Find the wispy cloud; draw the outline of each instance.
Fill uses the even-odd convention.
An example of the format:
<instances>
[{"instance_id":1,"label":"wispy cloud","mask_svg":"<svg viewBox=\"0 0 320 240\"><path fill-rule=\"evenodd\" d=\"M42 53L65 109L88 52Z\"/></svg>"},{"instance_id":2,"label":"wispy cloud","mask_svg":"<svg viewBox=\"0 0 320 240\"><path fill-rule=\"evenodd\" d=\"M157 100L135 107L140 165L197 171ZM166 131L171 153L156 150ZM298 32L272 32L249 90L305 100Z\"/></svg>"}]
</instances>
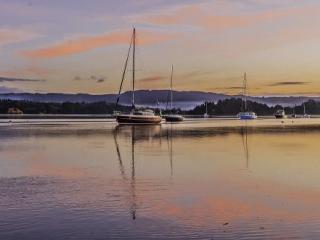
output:
<instances>
[{"instance_id":1,"label":"wispy cloud","mask_svg":"<svg viewBox=\"0 0 320 240\"><path fill-rule=\"evenodd\" d=\"M45 67L34 65L30 65L32 66L26 66L21 68L17 68L15 67L9 70L4 71L0 71L0 74L3 75L11 77L22 76L45 76L51 74L55 72L53 69L49 69Z\"/></svg>"},{"instance_id":2,"label":"wispy cloud","mask_svg":"<svg viewBox=\"0 0 320 240\"><path fill-rule=\"evenodd\" d=\"M75 76L73 79L73 81L81 81L83 79L79 76Z\"/></svg>"},{"instance_id":3,"label":"wispy cloud","mask_svg":"<svg viewBox=\"0 0 320 240\"><path fill-rule=\"evenodd\" d=\"M226 87L222 89L231 90L236 90L243 89L243 87L239 86L229 86L231 87Z\"/></svg>"},{"instance_id":4,"label":"wispy cloud","mask_svg":"<svg viewBox=\"0 0 320 240\"><path fill-rule=\"evenodd\" d=\"M98 80L97 78L97 83L101 83L105 82L106 79L104 78L99 78Z\"/></svg>"},{"instance_id":5,"label":"wispy cloud","mask_svg":"<svg viewBox=\"0 0 320 240\"><path fill-rule=\"evenodd\" d=\"M14 78L0 77L0 82L44 82L47 80L43 79L32 79L18 78Z\"/></svg>"},{"instance_id":6,"label":"wispy cloud","mask_svg":"<svg viewBox=\"0 0 320 240\"><path fill-rule=\"evenodd\" d=\"M117 31L95 36L81 37L64 41L45 47L37 49L29 50L25 50L19 53L28 58L51 58L65 56L84 52L98 48L116 45L119 44L128 44L130 40L130 31ZM147 31L140 31L139 34L138 41L140 45L145 45L159 43L174 38L177 34L171 34L159 32Z\"/></svg>"},{"instance_id":7,"label":"wispy cloud","mask_svg":"<svg viewBox=\"0 0 320 240\"><path fill-rule=\"evenodd\" d=\"M284 82L280 82L269 84L267 85L270 86L287 86L294 85L292 86L303 85L307 85L311 83L311 82L294 81L286 81Z\"/></svg>"},{"instance_id":8,"label":"wispy cloud","mask_svg":"<svg viewBox=\"0 0 320 240\"><path fill-rule=\"evenodd\" d=\"M147 77L139 79L140 82L150 82L161 81L168 78L164 77L165 76L150 76L148 77Z\"/></svg>"},{"instance_id":9,"label":"wispy cloud","mask_svg":"<svg viewBox=\"0 0 320 240\"><path fill-rule=\"evenodd\" d=\"M0 86L0 94L9 93L18 93L23 92L23 91L17 88L8 87L4 86Z\"/></svg>"},{"instance_id":10,"label":"wispy cloud","mask_svg":"<svg viewBox=\"0 0 320 240\"><path fill-rule=\"evenodd\" d=\"M88 77L84 77L76 76L71 80L76 81L94 81L98 83L102 83L106 81L107 77L102 77L104 76L99 77L94 75L92 75Z\"/></svg>"},{"instance_id":11,"label":"wispy cloud","mask_svg":"<svg viewBox=\"0 0 320 240\"><path fill-rule=\"evenodd\" d=\"M184 73L181 75L180 74L180 78L185 79L187 79L197 77L209 75L211 75L215 73L215 71L206 71L197 70L193 71Z\"/></svg>"},{"instance_id":12,"label":"wispy cloud","mask_svg":"<svg viewBox=\"0 0 320 240\"><path fill-rule=\"evenodd\" d=\"M188 25L206 28L207 29L213 29L220 30L232 28L241 28L265 22L273 22L280 19L292 16L301 15L317 14L319 7L310 6L298 8L292 7L261 11L257 13L239 14L240 15L232 14L223 15L218 12L208 11L207 5L195 4L194 5L184 6L167 11L163 13L155 13L142 16L137 21L157 25Z\"/></svg>"},{"instance_id":13,"label":"wispy cloud","mask_svg":"<svg viewBox=\"0 0 320 240\"><path fill-rule=\"evenodd\" d=\"M40 35L29 31L24 30L12 29L5 28L1 28L0 31L0 46L3 46L9 44L27 41L35 38L39 36Z\"/></svg>"}]
</instances>

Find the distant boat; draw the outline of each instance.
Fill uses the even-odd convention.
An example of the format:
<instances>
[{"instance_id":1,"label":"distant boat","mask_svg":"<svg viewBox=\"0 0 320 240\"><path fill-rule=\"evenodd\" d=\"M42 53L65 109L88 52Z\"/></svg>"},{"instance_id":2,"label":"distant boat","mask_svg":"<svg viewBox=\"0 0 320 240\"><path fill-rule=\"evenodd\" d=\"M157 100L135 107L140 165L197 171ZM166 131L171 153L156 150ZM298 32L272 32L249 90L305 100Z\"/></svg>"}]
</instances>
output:
<instances>
[{"instance_id":1,"label":"distant boat","mask_svg":"<svg viewBox=\"0 0 320 240\"><path fill-rule=\"evenodd\" d=\"M247 80L246 73L244 74L243 87L244 105L244 111L239 113L237 115L239 119L244 120L252 120L257 119L257 117L256 113L252 111L248 111L247 106Z\"/></svg>"},{"instance_id":2,"label":"distant boat","mask_svg":"<svg viewBox=\"0 0 320 240\"><path fill-rule=\"evenodd\" d=\"M133 31L129 49L125 63L125 65L120 86L117 100L116 105L117 106L118 104L125 75L127 69L129 57L130 57L131 47L132 49L132 100L131 98L132 107L131 112L127 114L117 113L115 115L118 124L160 124L162 119L161 116L155 115L154 111L150 109L145 110L143 109L136 109L135 104L134 98L135 88L135 59L136 37L136 30L134 27Z\"/></svg>"},{"instance_id":3,"label":"distant boat","mask_svg":"<svg viewBox=\"0 0 320 240\"><path fill-rule=\"evenodd\" d=\"M184 117L178 114L174 114L172 113L173 107L173 76L173 65L171 69L170 87L170 109L171 113L169 114L164 116L166 122L179 122L184 121Z\"/></svg>"},{"instance_id":4,"label":"distant boat","mask_svg":"<svg viewBox=\"0 0 320 240\"><path fill-rule=\"evenodd\" d=\"M297 116L295 112L295 108L296 106L293 107L293 112L291 116L293 118L297 118Z\"/></svg>"},{"instance_id":5,"label":"distant boat","mask_svg":"<svg viewBox=\"0 0 320 240\"><path fill-rule=\"evenodd\" d=\"M209 117L208 113L208 109L207 105L208 105L206 100L205 104L205 108L206 110L204 115L203 116L204 118L208 118Z\"/></svg>"},{"instance_id":6,"label":"distant boat","mask_svg":"<svg viewBox=\"0 0 320 240\"><path fill-rule=\"evenodd\" d=\"M301 117L306 118L311 118L311 115L307 114L306 111L305 104L303 104L303 111L304 109L303 116Z\"/></svg>"},{"instance_id":7,"label":"distant boat","mask_svg":"<svg viewBox=\"0 0 320 240\"><path fill-rule=\"evenodd\" d=\"M22 112L19 108L9 108L7 112L7 114L19 114L19 115L23 114L23 110Z\"/></svg>"},{"instance_id":8,"label":"distant boat","mask_svg":"<svg viewBox=\"0 0 320 240\"><path fill-rule=\"evenodd\" d=\"M276 117L274 118L280 119L287 118L286 114L285 113L284 109L279 109L281 110L277 110L274 115Z\"/></svg>"}]
</instances>

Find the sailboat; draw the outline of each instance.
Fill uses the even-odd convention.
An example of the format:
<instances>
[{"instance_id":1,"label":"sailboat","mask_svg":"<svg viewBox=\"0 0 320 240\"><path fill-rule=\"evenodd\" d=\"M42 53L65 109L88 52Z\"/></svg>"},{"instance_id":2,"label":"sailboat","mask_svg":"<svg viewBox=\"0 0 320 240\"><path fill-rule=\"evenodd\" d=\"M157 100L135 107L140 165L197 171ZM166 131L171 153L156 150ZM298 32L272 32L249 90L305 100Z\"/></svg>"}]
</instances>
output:
<instances>
[{"instance_id":1,"label":"sailboat","mask_svg":"<svg viewBox=\"0 0 320 240\"><path fill-rule=\"evenodd\" d=\"M244 104L244 111L239 113L238 115L239 119L244 120L252 120L257 118L257 117L256 113L247 110L247 80L246 73L244 73L243 88Z\"/></svg>"},{"instance_id":2,"label":"sailboat","mask_svg":"<svg viewBox=\"0 0 320 240\"><path fill-rule=\"evenodd\" d=\"M140 110L135 107L135 100L134 96L135 90L135 59L136 37L136 30L134 27L131 40L123 72L117 100L116 103L116 107L118 105L122 88L123 82L124 82L125 74L127 70L128 62L130 55L131 49L132 47L132 87L131 112L126 114L119 113L115 113L116 121L120 124L160 124L162 119L161 116L155 115L154 111L150 109L142 110L141 108Z\"/></svg>"},{"instance_id":3,"label":"sailboat","mask_svg":"<svg viewBox=\"0 0 320 240\"><path fill-rule=\"evenodd\" d=\"M165 118L166 122L180 122L184 120L184 117L180 115L176 114L171 114L173 113L166 115L165 114ZM172 113L173 105L172 107L173 99L173 65L171 69L170 87L170 109Z\"/></svg>"},{"instance_id":4,"label":"sailboat","mask_svg":"<svg viewBox=\"0 0 320 240\"><path fill-rule=\"evenodd\" d=\"M305 118L309 118L312 116L306 113L306 108L304 102L303 104L303 111L304 109L303 116L301 117Z\"/></svg>"},{"instance_id":5,"label":"sailboat","mask_svg":"<svg viewBox=\"0 0 320 240\"><path fill-rule=\"evenodd\" d=\"M287 116L284 109L280 109L276 111L274 115L275 117L275 118L279 119L283 119L288 117Z\"/></svg>"},{"instance_id":6,"label":"sailboat","mask_svg":"<svg viewBox=\"0 0 320 240\"><path fill-rule=\"evenodd\" d=\"M203 116L204 118L208 118L209 117L208 112L208 104L206 100L205 102L205 108L206 110Z\"/></svg>"},{"instance_id":7,"label":"sailboat","mask_svg":"<svg viewBox=\"0 0 320 240\"><path fill-rule=\"evenodd\" d=\"M292 118L297 118L297 116L295 112L296 105L294 105L293 110L291 117Z\"/></svg>"}]
</instances>

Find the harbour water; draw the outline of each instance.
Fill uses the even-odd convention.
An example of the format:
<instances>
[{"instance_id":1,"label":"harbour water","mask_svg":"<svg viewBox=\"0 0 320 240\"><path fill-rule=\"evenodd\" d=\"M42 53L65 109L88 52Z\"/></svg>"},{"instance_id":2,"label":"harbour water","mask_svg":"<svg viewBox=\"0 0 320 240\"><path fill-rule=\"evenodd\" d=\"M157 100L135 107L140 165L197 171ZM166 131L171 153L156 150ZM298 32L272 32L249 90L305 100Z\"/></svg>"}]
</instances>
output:
<instances>
[{"instance_id":1,"label":"harbour water","mask_svg":"<svg viewBox=\"0 0 320 240\"><path fill-rule=\"evenodd\" d=\"M8 122L4 119L0 124L0 239L169 239L319 239L320 210L318 206L320 197L320 165L319 156L320 124L315 119L295 120L259 120L252 124L240 120L192 120L181 124L165 124L154 126L130 126L116 127L114 121L61 121Z\"/></svg>"}]
</instances>

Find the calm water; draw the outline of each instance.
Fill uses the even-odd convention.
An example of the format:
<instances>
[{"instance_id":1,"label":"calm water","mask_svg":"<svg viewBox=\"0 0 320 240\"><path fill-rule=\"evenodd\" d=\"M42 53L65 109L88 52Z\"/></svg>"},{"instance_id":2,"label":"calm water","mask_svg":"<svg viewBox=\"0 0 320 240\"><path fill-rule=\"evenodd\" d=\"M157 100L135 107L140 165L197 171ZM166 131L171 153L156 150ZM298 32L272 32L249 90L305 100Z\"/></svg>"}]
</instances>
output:
<instances>
[{"instance_id":1,"label":"calm water","mask_svg":"<svg viewBox=\"0 0 320 240\"><path fill-rule=\"evenodd\" d=\"M117 127L112 123L93 123L21 125L0 126L0 239L114 239L118 238L139 239L192 239L300 239L305 238L320 239L320 184L320 150L319 146L320 129L290 130L283 128L264 130L252 130L244 128L232 129L217 129L210 127L210 122L142 127Z\"/></svg>"}]
</instances>

